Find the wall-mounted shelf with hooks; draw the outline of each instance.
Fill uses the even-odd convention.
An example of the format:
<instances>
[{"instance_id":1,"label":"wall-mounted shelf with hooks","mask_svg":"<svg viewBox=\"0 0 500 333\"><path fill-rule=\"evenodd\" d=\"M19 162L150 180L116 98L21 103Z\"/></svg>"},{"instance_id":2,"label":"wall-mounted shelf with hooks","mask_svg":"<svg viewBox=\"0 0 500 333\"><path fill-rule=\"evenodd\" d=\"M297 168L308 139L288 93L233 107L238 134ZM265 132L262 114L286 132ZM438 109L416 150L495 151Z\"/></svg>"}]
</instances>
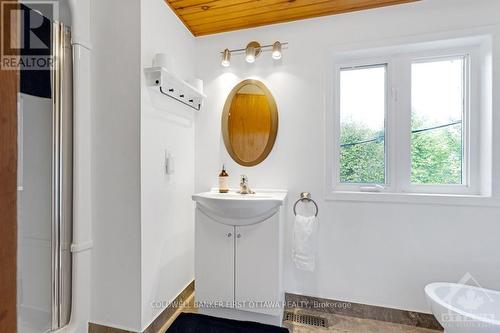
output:
<instances>
[{"instance_id":1,"label":"wall-mounted shelf with hooks","mask_svg":"<svg viewBox=\"0 0 500 333\"><path fill-rule=\"evenodd\" d=\"M178 101L194 109L200 111L203 101L206 97L206 95L188 83L180 79L162 67L150 67L143 69L146 77L146 85L153 89L157 89L162 94Z\"/></svg>"}]
</instances>

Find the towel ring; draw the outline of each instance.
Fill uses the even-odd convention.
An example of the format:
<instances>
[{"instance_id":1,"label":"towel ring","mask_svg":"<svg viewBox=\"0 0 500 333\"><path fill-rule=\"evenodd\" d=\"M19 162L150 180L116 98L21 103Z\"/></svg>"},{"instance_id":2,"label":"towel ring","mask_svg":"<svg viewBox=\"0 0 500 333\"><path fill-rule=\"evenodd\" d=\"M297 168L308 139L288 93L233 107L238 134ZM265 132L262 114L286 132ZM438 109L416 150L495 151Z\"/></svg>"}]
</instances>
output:
<instances>
[{"instance_id":1,"label":"towel ring","mask_svg":"<svg viewBox=\"0 0 500 333\"><path fill-rule=\"evenodd\" d=\"M313 203L316 209L315 217L317 217L319 212L319 209L317 204L312 198L311 200L311 196L309 192L302 192L300 195L300 199L298 199L295 203L293 207L293 211L295 216L297 215L296 210L297 204L300 202L304 202L304 201Z\"/></svg>"}]
</instances>

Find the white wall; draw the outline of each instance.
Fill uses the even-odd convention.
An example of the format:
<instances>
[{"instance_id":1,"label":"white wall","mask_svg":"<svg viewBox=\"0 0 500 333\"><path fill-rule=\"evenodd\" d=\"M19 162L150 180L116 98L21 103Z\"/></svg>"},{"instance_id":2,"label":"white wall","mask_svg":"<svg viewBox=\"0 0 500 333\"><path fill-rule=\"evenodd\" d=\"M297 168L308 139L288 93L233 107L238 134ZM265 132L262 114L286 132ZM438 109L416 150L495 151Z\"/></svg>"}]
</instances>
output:
<instances>
[{"instance_id":1,"label":"white wall","mask_svg":"<svg viewBox=\"0 0 500 333\"><path fill-rule=\"evenodd\" d=\"M141 275L141 267L140 180L140 46L140 2L131 0L93 0L92 5L92 114L92 220L94 248L92 252L92 288L91 321L93 322L134 331L139 330L141 325L141 299L140 295Z\"/></svg>"},{"instance_id":2,"label":"white wall","mask_svg":"<svg viewBox=\"0 0 500 333\"><path fill-rule=\"evenodd\" d=\"M447 31L500 23L500 2L493 0L426 0L416 3L284 24L205 37L197 40L197 58L198 74L204 81L208 100L197 121L196 134L196 191L204 191L215 185L221 164L225 163L235 187L242 172L247 174L254 188L281 188L289 190L291 204L301 191L310 191L320 206L320 234L318 264L316 273L301 273L293 267L287 254L285 259L285 288L289 292L398 308L428 312L423 292L424 285L433 281L457 281L468 271L485 287L500 289L500 250L498 246L500 231L500 209L496 208L467 206L328 201L324 200L325 172L325 144L326 80L330 79L327 56L329 47L340 44L374 41ZM280 119L278 138L271 154L264 162L252 169L236 165L227 154L220 133L220 119L225 98L235 84L248 77L260 79L270 88L278 104ZM269 54L264 54L253 65L245 63L242 56L234 56L229 70L220 66L219 52L226 48L241 48L252 39L267 43L277 40L290 42L289 49L285 50L282 61L274 64ZM494 118L493 187L495 195L500 195L500 129L500 94L494 96ZM500 84L500 59L494 56L494 88ZM290 252L290 231L293 215L289 206L286 252ZM493 36L493 54L500 52L500 33Z\"/></svg>"},{"instance_id":3,"label":"white wall","mask_svg":"<svg viewBox=\"0 0 500 333\"><path fill-rule=\"evenodd\" d=\"M94 248L92 255L92 305L91 322L134 331L143 331L164 308L153 307L151 303L168 304L194 279L194 210L190 196L194 191L194 129L195 111L163 96L161 107L156 104L158 96L151 95L144 82L143 68L151 66L154 53L167 53L175 60L175 73L183 79L194 78L195 40L163 1L146 0L141 2L131 1L93 1L92 71L93 79L93 232ZM174 175L165 175L165 149L174 154L176 169Z\"/></svg>"},{"instance_id":4,"label":"white wall","mask_svg":"<svg viewBox=\"0 0 500 333\"><path fill-rule=\"evenodd\" d=\"M194 279L194 208L190 197L194 190L194 118L196 111L164 96L156 100L144 83L144 75L140 75L142 83L141 120L141 233L142 240L141 255L141 284L142 288L141 309L141 329L146 328L150 323L164 308L152 307L153 302L168 304ZM175 74L183 79L190 79L194 77L195 40L165 3L158 0L142 0L141 5L141 68L150 67L155 53L167 53L173 58ZM165 149L173 154L175 161L175 174L167 175L165 171Z\"/></svg>"}]
</instances>

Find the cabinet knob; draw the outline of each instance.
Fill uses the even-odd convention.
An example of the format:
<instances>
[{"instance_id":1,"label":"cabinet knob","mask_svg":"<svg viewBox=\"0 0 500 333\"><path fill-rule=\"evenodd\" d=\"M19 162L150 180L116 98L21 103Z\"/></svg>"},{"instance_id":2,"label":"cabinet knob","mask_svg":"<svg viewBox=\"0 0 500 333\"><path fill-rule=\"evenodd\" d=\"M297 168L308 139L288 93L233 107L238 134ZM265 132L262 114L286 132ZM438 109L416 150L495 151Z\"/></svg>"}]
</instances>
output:
<instances>
[{"instance_id":1,"label":"cabinet knob","mask_svg":"<svg viewBox=\"0 0 500 333\"><path fill-rule=\"evenodd\" d=\"M241 234L237 234L237 238L241 238Z\"/></svg>"},{"instance_id":2,"label":"cabinet knob","mask_svg":"<svg viewBox=\"0 0 500 333\"><path fill-rule=\"evenodd\" d=\"M232 237L232 233L227 233L227 237Z\"/></svg>"}]
</instances>

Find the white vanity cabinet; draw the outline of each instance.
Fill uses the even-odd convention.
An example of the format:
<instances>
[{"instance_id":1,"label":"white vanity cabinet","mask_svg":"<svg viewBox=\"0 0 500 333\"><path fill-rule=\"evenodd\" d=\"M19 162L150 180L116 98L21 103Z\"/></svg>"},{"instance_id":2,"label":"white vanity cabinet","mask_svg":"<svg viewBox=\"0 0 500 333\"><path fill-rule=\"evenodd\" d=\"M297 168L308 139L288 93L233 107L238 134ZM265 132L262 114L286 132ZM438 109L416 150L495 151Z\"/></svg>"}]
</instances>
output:
<instances>
[{"instance_id":1,"label":"white vanity cabinet","mask_svg":"<svg viewBox=\"0 0 500 333\"><path fill-rule=\"evenodd\" d=\"M238 217L225 214L209 204L197 200L196 216L195 229L195 297L201 312L228 318L257 321L280 325L283 312L284 293L282 286L282 253L284 218L283 206L287 192L279 192L278 198L270 196L276 203L260 210L254 208L253 213ZM248 205L259 205L258 197L242 196L235 199L234 205L242 204L236 200L246 200ZM222 195L217 195L218 200L224 200ZM245 212L245 206L239 212ZM232 203L218 203L226 205Z\"/></svg>"},{"instance_id":2,"label":"white vanity cabinet","mask_svg":"<svg viewBox=\"0 0 500 333\"><path fill-rule=\"evenodd\" d=\"M234 265L235 261L234 244L234 227L225 225L214 221L205 215L197 209L196 213L195 236L195 271L196 301L202 304L199 306L220 306L231 307L234 300ZM224 304L210 304L215 302L224 302Z\"/></svg>"},{"instance_id":3,"label":"white vanity cabinet","mask_svg":"<svg viewBox=\"0 0 500 333\"><path fill-rule=\"evenodd\" d=\"M281 277L280 224L279 213L266 220L257 224L239 227L235 227L236 236L235 241L235 263L234 267L235 285L235 290L234 297L236 302L242 306L242 309L273 315L279 315L282 307L276 305L283 301L283 293L281 283ZM252 310L251 305L255 305Z\"/></svg>"}]
</instances>

